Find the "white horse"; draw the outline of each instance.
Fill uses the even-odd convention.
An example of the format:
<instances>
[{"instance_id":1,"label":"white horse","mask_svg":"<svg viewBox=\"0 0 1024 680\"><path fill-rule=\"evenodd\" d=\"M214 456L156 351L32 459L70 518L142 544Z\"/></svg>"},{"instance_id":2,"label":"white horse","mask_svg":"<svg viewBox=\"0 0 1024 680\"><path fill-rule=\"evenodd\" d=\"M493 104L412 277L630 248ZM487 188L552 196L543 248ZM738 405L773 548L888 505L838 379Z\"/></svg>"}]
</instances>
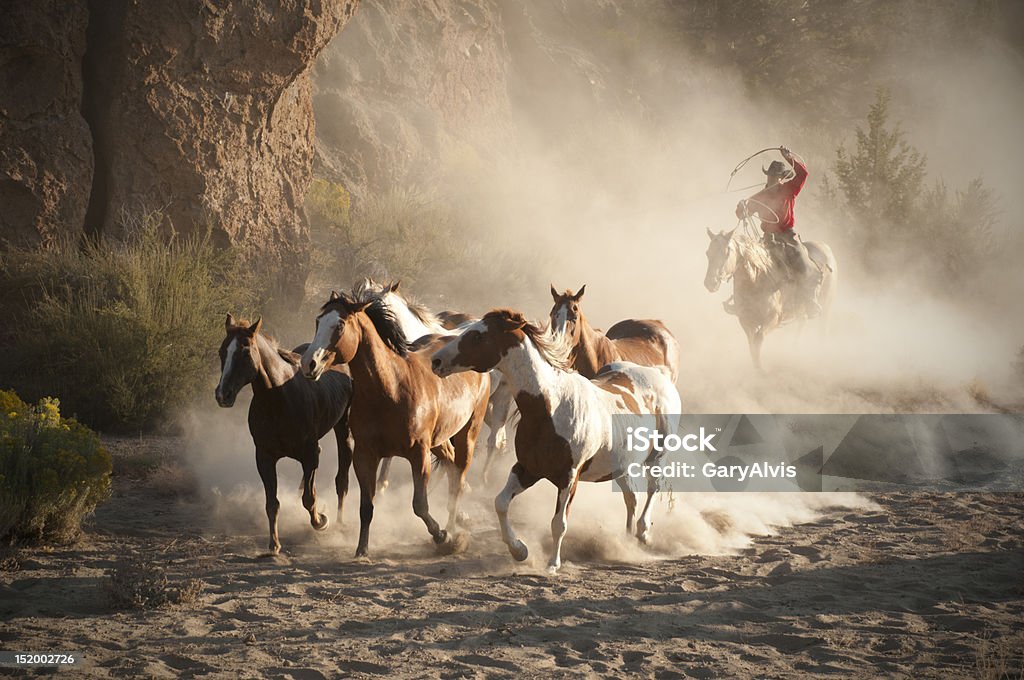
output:
<instances>
[{"instance_id":1,"label":"white horse","mask_svg":"<svg viewBox=\"0 0 1024 680\"><path fill-rule=\"evenodd\" d=\"M806 318L796 302L799 294L788 280L787 271L775 261L761 241L742 234L737 234L735 230L715 233L707 229L710 244L707 252L708 264L704 284L709 292L717 292L724 280L733 279L735 312L747 337L751 358L756 368L761 369L761 348L767 333L788 322ZM836 260L830 247L822 242L806 241L805 245L812 260L823 275L818 299L822 310L821 317L825 324L835 296L838 283Z\"/></svg>"},{"instance_id":2,"label":"white horse","mask_svg":"<svg viewBox=\"0 0 1024 680\"><path fill-rule=\"evenodd\" d=\"M551 525L554 547L548 568L553 574L561 565L560 550L567 527L568 511L579 481L616 481L623 492L627 510L627 530L632 532L637 498L624 477L632 463L656 463L661 453L630 451L625 445L625 427L613 427L613 416L641 421L645 415L654 419L660 432L675 432L681 407L679 394L664 370L620 361L604 367L592 381L569 369L571 347L565 334L554 335L531 324L519 313L508 310L493 310L464 330L458 339L435 352L430 366L439 377L466 371L499 371L514 393L521 419L516 432L516 463L495 503L503 539L514 559L522 561L528 557L528 547L517 537L508 520L509 506L514 497L544 477L558 488L556 510ZM649 477L647 501L636 527L636 537L642 542L649 540L653 497L658 489L658 479Z\"/></svg>"},{"instance_id":3,"label":"white horse","mask_svg":"<svg viewBox=\"0 0 1024 680\"><path fill-rule=\"evenodd\" d=\"M416 348L428 338L439 335L458 335L462 327L450 328L444 324L443 320L424 306L409 300L399 292L401 281L384 284L367 277L352 290L352 297L358 302L371 302L378 299L392 312L405 335ZM483 470L483 478L485 482L489 479L490 468L507 446L508 430L515 406L512 393L500 378L500 374L495 372L491 377L492 389L484 422L488 426L487 455ZM392 458L384 458L378 474L377 489L380 493L388 487L388 480Z\"/></svg>"}]
</instances>

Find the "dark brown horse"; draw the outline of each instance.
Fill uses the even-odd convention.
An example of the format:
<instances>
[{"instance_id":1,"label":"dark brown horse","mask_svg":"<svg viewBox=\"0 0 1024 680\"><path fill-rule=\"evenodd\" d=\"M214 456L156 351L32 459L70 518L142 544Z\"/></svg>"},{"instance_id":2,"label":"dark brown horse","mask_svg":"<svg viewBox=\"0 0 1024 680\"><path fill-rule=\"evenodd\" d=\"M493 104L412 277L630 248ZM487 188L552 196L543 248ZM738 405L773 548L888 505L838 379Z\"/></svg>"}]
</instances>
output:
<instances>
[{"instance_id":1,"label":"dark brown horse","mask_svg":"<svg viewBox=\"0 0 1024 680\"><path fill-rule=\"evenodd\" d=\"M221 377L215 393L218 404L226 408L234 405L238 392L249 383L254 389L248 415L249 429L255 445L257 467L264 486L270 535L269 549L274 555L280 551L277 522L280 504L277 498L277 461L286 457L299 461L303 468L302 502L309 514L312 527L318 531L327 529L329 518L316 510L315 476L321 451L318 441L333 428L337 440L339 463L335 484L338 495L338 520L341 521L344 497L347 493L352 454L349 444L348 410L352 392L352 380L345 370L331 370L317 382L308 381L299 373L299 352L306 350L304 344L292 352L279 348L272 339L260 333L262 318L251 324L243 320L238 322L229 314L226 319L226 336L220 348Z\"/></svg>"},{"instance_id":2,"label":"dark brown horse","mask_svg":"<svg viewBox=\"0 0 1024 680\"><path fill-rule=\"evenodd\" d=\"M458 504L488 403L489 377L470 373L443 380L431 372L430 355L453 338L439 335L420 350L410 352L408 342L392 312L382 301L359 302L333 292L316 319L316 335L301 357L302 372L308 377L319 380L333 364L349 364L355 389L350 419L355 441L354 466L361 493L360 516L361 527L356 556L366 555L376 487L375 475L381 458L399 456L410 461L414 487L413 510L423 521L436 544L450 543L458 511ZM449 466L449 516L446 531L429 514L427 491L433 455ZM445 445L450 438L454 451Z\"/></svg>"},{"instance_id":3,"label":"dark brown horse","mask_svg":"<svg viewBox=\"0 0 1024 680\"><path fill-rule=\"evenodd\" d=\"M666 366L674 383L678 377L679 346L674 336L661 321L628 319L615 323L605 334L592 328L583 313L580 304L586 285L574 294L569 289L560 295L552 284L551 291L554 303L550 313L551 329L556 333L568 334L572 347L572 368L585 377L593 379L604 365L617 361L628 361L644 366Z\"/></svg>"}]
</instances>

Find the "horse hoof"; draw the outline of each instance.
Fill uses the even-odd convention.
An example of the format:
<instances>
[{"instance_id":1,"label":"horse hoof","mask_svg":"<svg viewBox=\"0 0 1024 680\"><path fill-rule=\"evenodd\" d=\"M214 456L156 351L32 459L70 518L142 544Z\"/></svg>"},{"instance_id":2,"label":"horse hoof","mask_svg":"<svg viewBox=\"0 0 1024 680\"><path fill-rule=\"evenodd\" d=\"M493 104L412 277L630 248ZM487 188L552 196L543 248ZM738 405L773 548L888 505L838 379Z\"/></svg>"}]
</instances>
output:
<instances>
[{"instance_id":1,"label":"horse hoof","mask_svg":"<svg viewBox=\"0 0 1024 680\"><path fill-rule=\"evenodd\" d=\"M646 546L650 544L650 532L648 531L637 534L637 539L639 543Z\"/></svg>"},{"instance_id":2,"label":"horse hoof","mask_svg":"<svg viewBox=\"0 0 1024 680\"><path fill-rule=\"evenodd\" d=\"M462 553L467 550L469 543L469 534L462 532L449 534L449 539L444 542L437 545L437 553L441 555L448 555Z\"/></svg>"},{"instance_id":3,"label":"horse hoof","mask_svg":"<svg viewBox=\"0 0 1024 680\"><path fill-rule=\"evenodd\" d=\"M521 540L517 540L513 546L509 546L509 551L515 560L521 562L526 560L529 554L528 548Z\"/></svg>"},{"instance_id":4,"label":"horse hoof","mask_svg":"<svg viewBox=\"0 0 1024 680\"><path fill-rule=\"evenodd\" d=\"M316 531L323 531L327 529L330 523L329 518L326 514L317 514L318 520L311 522L312 528Z\"/></svg>"},{"instance_id":5,"label":"horse hoof","mask_svg":"<svg viewBox=\"0 0 1024 680\"><path fill-rule=\"evenodd\" d=\"M439 530L438 534L434 535L433 538L434 543L440 545L445 543L449 541L449 536L447 530Z\"/></svg>"},{"instance_id":6,"label":"horse hoof","mask_svg":"<svg viewBox=\"0 0 1024 680\"><path fill-rule=\"evenodd\" d=\"M358 547L355 556L356 558L367 557L368 555L368 549L365 547Z\"/></svg>"},{"instance_id":7,"label":"horse hoof","mask_svg":"<svg viewBox=\"0 0 1024 680\"><path fill-rule=\"evenodd\" d=\"M548 574L553 576L557 574L560 567L560 563L553 563L548 565L547 570Z\"/></svg>"},{"instance_id":8,"label":"horse hoof","mask_svg":"<svg viewBox=\"0 0 1024 680\"><path fill-rule=\"evenodd\" d=\"M456 521L459 525L469 528L471 524L470 516L466 513L461 511L457 514Z\"/></svg>"}]
</instances>

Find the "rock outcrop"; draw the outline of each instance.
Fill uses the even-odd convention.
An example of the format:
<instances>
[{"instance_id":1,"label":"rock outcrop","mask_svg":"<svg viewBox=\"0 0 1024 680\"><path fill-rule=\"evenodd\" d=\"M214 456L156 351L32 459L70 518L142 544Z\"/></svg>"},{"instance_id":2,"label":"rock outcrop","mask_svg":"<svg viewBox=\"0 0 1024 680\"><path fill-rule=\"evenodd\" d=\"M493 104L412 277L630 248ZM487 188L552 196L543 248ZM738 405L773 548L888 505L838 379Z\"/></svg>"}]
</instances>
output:
<instances>
[{"instance_id":1,"label":"rock outcrop","mask_svg":"<svg viewBox=\"0 0 1024 680\"><path fill-rule=\"evenodd\" d=\"M5 4L0 29L0 239L21 244L50 240L82 226L88 202L93 171L93 157L90 131L80 112L83 88L81 63L86 47L87 8L84 0L33 0Z\"/></svg>"},{"instance_id":2,"label":"rock outcrop","mask_svg":"<svg viewBox=\"0 0 1024 680\"><path fill-rule=\"evenodd\" d=\"M126 215L159 209L179 233L210 228L217 243L237 245L267 272L283 272L285 287L296 290L305 280L309 238L301 200L311 177L315 141L309 69L320 51L354 13L359 0L235 0L228 2L177 0L15 0L0 30L2 97L0 176L0 236L31 242L61 233L117 235Z\"/></svg>"},{"instance_id":3,"label":"rock outcrop","mask_svg":"<svg viewBox=\"0 0 1024 680\"><path fill-rule=\"evenodd\" d=\"M474 0L446 3L424 3L413 0L379 0L362 8L341 39L333 42L319 58L314 75L319 172L344 185L356 198L402 185L428 185L438 180L439 168L482 163L497 150L509 150L525 127L557 139L598 108L620 108L628 96L609 87L609 39L621 40L634 16L633 5L644 0L598 0L588 3L562 3L539 0L520 2Z\"/></svg>"},{"instance_id":4,"label":"rock outcrop","mask_svg":"<svg viewBox=\"0 0 1024 680\"><path fill-rule=\"evenodd\" d=\"M161 209L176 229L212 228L216 239L242 247L265 271L282 273L286 289L300 289L305 279L309 237L301 201L311 178L314 138L309 68L320 51L356 10L357 0L237 0L231 3L153 2L141 3L98 0L90 4L101 30L91 33L88 67L98 86L94 96L87 81L85 98L97 97L92 125L96 133L97 180L86 228L108 233L119 225L119 210Z\"/></svg>"}]
</instances>

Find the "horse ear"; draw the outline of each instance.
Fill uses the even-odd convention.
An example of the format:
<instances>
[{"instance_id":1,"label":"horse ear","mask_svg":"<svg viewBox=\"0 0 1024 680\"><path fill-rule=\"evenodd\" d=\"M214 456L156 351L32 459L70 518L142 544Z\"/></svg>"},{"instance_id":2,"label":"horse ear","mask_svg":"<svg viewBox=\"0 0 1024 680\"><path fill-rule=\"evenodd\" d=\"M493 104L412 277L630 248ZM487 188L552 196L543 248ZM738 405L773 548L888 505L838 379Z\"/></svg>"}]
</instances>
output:
<instances>
[{"instance_id":1,"label":"horse ear","mask_svg":"<svg viewBox=\"0 0 1024 680\"><path fill-rule=\"evenodd\" d=\"M710 228L706 228L706 232L709 238L710 239L714 239L715 235Z\"/></svg>"},{"instance_id":2,"label":"horse ear","mask_svg":"<svg viewBox=\"0 0 1024 680\"><path fill-rule=\"evenodd\" d=\"M346 308L349 313L355 313L363 311L372 303L369 301L359 301L346 304Z\"/></svg>"},{"instance_id":3,"label":"horse ear","mask_svg":"<svg viewBox=\"0 0 1024 680\"><path fill-rule=\"evenodd\" d=\"M552 296L552 297L556 303L559 299L559 295L553 284L549 284L550 286L550 292Z\"/></svg>"},{"instance_id":4,"label":"horse ear","mask_svg":"<svg viewBox=\"0 0 1024 680\"><path fill-rule=\"evenodd\" d=\"M228 313L225 320L225 326L226 330L230 330L236 323L234 318L232 314Z\"/></svg>"},{"instance_id":5,"label":"horse ear","mask_svg":"<svg viewBox=\"0 0 1024 680\"><path fill-rule=\"evenodd\" d=\"M255 323L252 324L248 329L249 333L254 336L258 334L262 326L262 317L258 317Z\"/></svg>"},{"instance_id":6,"label":"horse ear","mask_svg":"<svg viewBox=\"0 0 1024 680\"><path fill-rule=\"evenodd\" d=\"M736 230L736 228L733 229L728 232L723 232L723 235L730 239L732 238L734 233Z\"/></svg>"},{"instance_id":7,"label":"horse ear","mask_svg":"<svg viewBox=\"0 0 1024 680\"><path fill-rule=\"evenodd\" d=\"M390 291L396 293L398 292L401 284L401 280L399 279L391 283L390 287Z\"/></svg>"},{"instance_id":8,"label":"horse ear","mask_svg":"<svg viewBox=\"0 0 1024 680\"><path fill-rule=\"evenodd\" d=\"M579 301L583 296L585 291L586 285L584 284L577 292L573 297L574 300Z\"/></svg>"},{"instance_id":9,"label":"horse ear","mask_svg":"<svg viewBox=\"0 0 1024 680\"><path fill-rule=\"evenodd\" d=\"M340 295L337 291L333 290L332 289L329 299L329 301L334 301L340 299Z\"/></svg>"}]
</instances>

